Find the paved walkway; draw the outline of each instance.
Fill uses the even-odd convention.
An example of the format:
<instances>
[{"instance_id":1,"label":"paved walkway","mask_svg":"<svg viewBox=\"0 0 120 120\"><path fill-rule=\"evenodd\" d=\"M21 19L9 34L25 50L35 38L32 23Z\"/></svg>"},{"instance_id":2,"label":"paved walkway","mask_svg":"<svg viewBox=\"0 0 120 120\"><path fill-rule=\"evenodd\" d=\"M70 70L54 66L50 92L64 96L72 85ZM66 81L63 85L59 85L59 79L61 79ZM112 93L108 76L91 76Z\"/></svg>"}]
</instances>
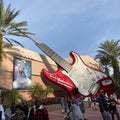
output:
<instances>
[{"instance_id":1,"label":"paved walkway","mask_svg":"<svg viewBox=\"0 0 120 120\"><path fill-rule=\"evenodd\" d=\"M95 110L91 108L86 108L86 115L88 120L102 120L101 114L100 114L99 110ZM53 111L49 110L49 114L50 120L64 120L63 116L65 115L61 114L61 110L59 109L55 110L51 110ZM118 110L120 111L120 106L118 106ZM115 120L117 120L116 118Z\"/></svg>"}]
</instances>

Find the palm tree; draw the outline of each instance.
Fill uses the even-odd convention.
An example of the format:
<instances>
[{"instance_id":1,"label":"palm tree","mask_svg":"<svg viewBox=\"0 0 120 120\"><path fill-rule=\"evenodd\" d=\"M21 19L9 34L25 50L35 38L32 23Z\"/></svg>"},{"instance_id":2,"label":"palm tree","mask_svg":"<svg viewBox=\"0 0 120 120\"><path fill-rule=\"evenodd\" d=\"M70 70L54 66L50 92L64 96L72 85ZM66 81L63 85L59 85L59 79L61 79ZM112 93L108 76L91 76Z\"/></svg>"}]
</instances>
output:
<instances>
[{"instance_id":1,"label":"palm tree","mask_svg":"<svg viewBox=\"0 0 120 120\"><path fill-rule=\"evenodd\" d=\"M101 53L97 53L99 54L95 56L95 59L99 59L99 61L98 61L101 65L103 71L108 75L109 75L109 71L110 63L110 59L108 59L108 58L104 56L105 55Z\"/></svg>"},{"instance_id":2,"label":"palm tree","mask_svg":"<svg viewBox=\"0 0 120 120\"><path fill-rule=\"evenodd\" d=\"M1 93L1 102L3 102L5 98L6 99L10 99L12 103L16 104L14 103L16 103L16 99L22 99L22 97L17 90L13 89L11 90L2 90Z\"/></svg>"},{"instance_id":3,"label":"palm tree","mask_svg":"<svg viewBox=\"0 0 120 120\"><path fill-rule=\"evenodd\" d=\"M50 86L47 86L45 90L44 91L45 96L46 98L49 93L54 93L54 89Z\"/></svg>"},{"instance_id":4,"label":"palm tree","mask_svg":"<svg viewBox=\"0 0 120 120\"><path fill-rule=\"evenodd\" d=\"M14 42L15 43L16 43L23 47L24 46L17 41L11 38L8 38L8 35L11 36L23 37L27 37L27 39L29 35L34 35L33 33L29 32L28 31L26 27L27 26L27 22L25 21L19 22L15 22L15 18L20 14L20 10L16 11L14 8L12 11L11 6L11 4L10 4L5 8L4 9L4 4L3 0L0 0L0 63L2 60L3 44L4 39L5 40L11 44L12 46Z\"/></svg>"},{"instance_id":5,"label":"palm tree","mask_svg":"<svg viewBox=\"0 0 120 120\"><path fill-rule=\"evenodd\" d=\"M120 74L119 63L118 59L120 56L120 45L119 44L120 40L114 41L116 40L110 40L112 41L106 40L105 42L100 44L99 48L101 49L97 51L98 53L98 55L96 55L96 58L105 61L103 60L107 60L107 64L105 65L111 65L113 69L113 76L115 80L115 84L116 83L120 85Z\"/></svg>"},{"instance_id":6,"label":"palm tree","mask_svg":"<svg viewBox=\"0 0 120 120\"><path fill-rule=\"evenodd\" d=\"M29 89L31 97L32 96L35 100L35 98L39 98L40 96L44 94L44 90L42 88L39 84L36 84L34 85Z\"/></svg>"}]
</instances>

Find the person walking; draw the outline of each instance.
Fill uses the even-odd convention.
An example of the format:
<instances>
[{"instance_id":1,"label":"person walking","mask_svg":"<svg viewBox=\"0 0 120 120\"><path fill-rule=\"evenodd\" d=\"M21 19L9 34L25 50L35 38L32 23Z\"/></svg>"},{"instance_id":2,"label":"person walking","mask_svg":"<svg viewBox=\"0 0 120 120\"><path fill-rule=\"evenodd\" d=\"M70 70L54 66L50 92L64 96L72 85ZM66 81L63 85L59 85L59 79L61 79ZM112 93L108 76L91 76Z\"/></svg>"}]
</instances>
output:
<instances>
[{"instance_id":1,"label":"person walking","mask_svg":"<svg viewBox=\"0 0 120 120\"><path fill-rule=\"evenodd\" d=\"M91 98L92 104L92 109L98 109L98 103L97 98Z\"/></svg>"},{"instance_id":2,"label":"person walking","mask_svg":"<svg viewBox=\"0 0 120 120\"><path fill-rule=\"evenodd\" d=\"M62 113L67 113L68 107L67 101L67 97L64 98L63 96L61 99L61 103Z\"/></svg>"},{"instance_id":3,"label":"person walking","mask_svg":"<svg viewBox=\"0 0 120 120\"><path fill-rule=\"evenodd\" d=\"M84 105L84 101L83 103L84 98L82 96L76 99L77 104L79 107L82 113L83 119L83 120L87 120L86 115L85 106Z\"/></svg>"},{"instance_id":4,"label":"person walking","mask_svg":"<svg viewBox=\"0 0 120 120\"><path fill-rule=\"evenodd\" d=\"M112 120L114 120L114 116L116 115L118 120L120 120L120 116L116 105L117 105L117 101L115 99L113 95L110 95L109 106L110 111L112 118Z\"/></svg>"},{"instance_id":5,"label":"person walking","mask_svg":"<svg viewBox=\"0 0 120 120\"><path fill-rule=\"evenodd\" d=\"M72 101L70 97L68 97L67 100L68 110L70 110L71 104Z\"/></svg>"},{"instance_id":6,"label":"person walking","mask_svg":"<svg viewBox=\"0 0 120 120\"><path fill-rule=\"evenodd\" d=\"M104 92L103 90L100 90L100 94L98 98L99 107L103 120L111 120L109 110L108 102L105 97Z\"/></svg>"},{"instance_id":7,"label":"person walking","mask_svg":"<svg viewBox=\"0 0 120 120\"><path fill-rule=\"evenodd\" d=\"M35 100L35 105L31 108L30 113L28 119L29 120L49 120L49 118L48 111L46 107L40 104L40 100L38 99Z\"/></svg>"},{"instance_id":8,"label":"person walking","mask_svg":"<svg viewBox=\"0 0 120 120\"><path fill-rule=\"evenodd\" d=\"M77 104L76 100L72 100L71 108L70 109L68 113L67 113L69 117L69 115L72 111L72 120L83 120L82 113L78 105Z\"/></svg>"}]
</instances>

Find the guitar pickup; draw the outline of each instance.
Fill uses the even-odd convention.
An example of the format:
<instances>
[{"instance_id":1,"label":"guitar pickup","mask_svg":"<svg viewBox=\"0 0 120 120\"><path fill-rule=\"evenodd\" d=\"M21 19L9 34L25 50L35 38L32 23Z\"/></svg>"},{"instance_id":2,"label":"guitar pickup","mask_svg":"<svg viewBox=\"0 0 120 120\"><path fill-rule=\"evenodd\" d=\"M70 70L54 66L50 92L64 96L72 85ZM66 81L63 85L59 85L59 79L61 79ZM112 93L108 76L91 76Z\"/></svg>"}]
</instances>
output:
<instances>
[{"instance_id":1,"label":"guitar pickup","mask_svg":"<svg viewBox=\"0 0 120 120\"><path fill-rule=\"evenodd\" d=\"M99 88L99 84L97 83L93 83L88 91L90 93L93 95L97 92Z\"/></svg>"}]
</instances>

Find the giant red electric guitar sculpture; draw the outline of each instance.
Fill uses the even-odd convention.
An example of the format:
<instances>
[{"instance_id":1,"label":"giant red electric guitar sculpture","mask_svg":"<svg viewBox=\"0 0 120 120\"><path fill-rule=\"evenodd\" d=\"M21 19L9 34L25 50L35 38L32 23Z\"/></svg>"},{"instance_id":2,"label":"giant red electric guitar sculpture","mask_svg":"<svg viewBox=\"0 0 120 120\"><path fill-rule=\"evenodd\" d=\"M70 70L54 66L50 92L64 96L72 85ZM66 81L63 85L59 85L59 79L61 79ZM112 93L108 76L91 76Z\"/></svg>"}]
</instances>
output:
<instances>
[{"instance_id":1,"label":"giant red electric guitar sculpture","mask_svg":"<svg viewBox=\"0 0 120 120\"><path fill-rule=\"evenodd\" d=\"M71 52L70 54L73 60L73 62L74 63L70 64L53 51L53 50L46 45L42 43L36 43L37 46L53 60L56 64L60 66L57 72L51 73L47 71L44 68L42 72L45 77L52 82L57 85L60 86L66 90L71 96L76 98L80 96L88 97L89 96L94 96L94 97L98 96L100 90L103 89L105 93L112 94L114 93L114 83L111 77L107 75L103 72L98 69L91 67L85 64L84 62L79 55L74 52Z\"/></svg>"},{"instance_id":2,"label":"giant red electric guitar sculpture","mask_svg":"<svg viewBox=\"0 0 120 120\"><path fill-rule=\"evenodd\" d=\"M58 65L59 65L59 68L57 72L51 73L47 71L44 68L42 72L45 77L50 81L59 86L60 86L66 90L69 94L71 96L76 98L82 96L84 97L93 96L95 97L98 96L100 90L103 89L104 91L105 92L109 94L113 94L115 90L114 83L111 77L107 75L103 72L98 69L86 65L79 55L74 52L71 52L70 54L73 60L73 62L74 63L70 64L53 51L53 50L46 45L42 43L37 42L36 40L28 36L19 30L20 32L30 39L46 54Z\"/></svg>"}]
</instances>

